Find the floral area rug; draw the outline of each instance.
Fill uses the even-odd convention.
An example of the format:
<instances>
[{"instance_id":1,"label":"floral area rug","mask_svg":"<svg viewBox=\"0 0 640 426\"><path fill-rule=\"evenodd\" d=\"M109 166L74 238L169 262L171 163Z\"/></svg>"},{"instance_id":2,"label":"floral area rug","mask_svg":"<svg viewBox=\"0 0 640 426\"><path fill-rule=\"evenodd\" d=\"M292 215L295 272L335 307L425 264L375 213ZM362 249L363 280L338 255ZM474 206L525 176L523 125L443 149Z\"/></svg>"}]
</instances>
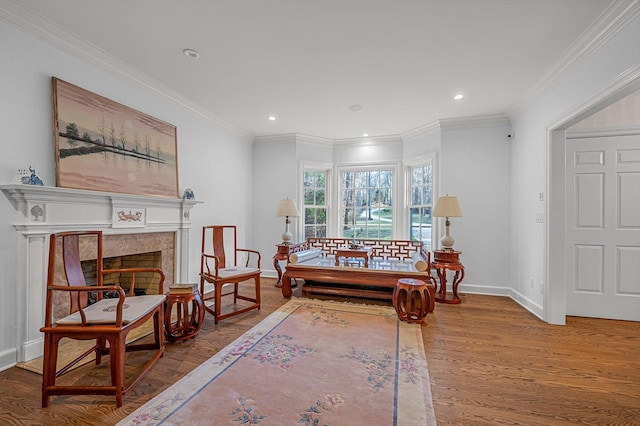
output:
<instances>
[{"instance_id":1,"label":"floral area rug","mask_svg":"<svg viewBox=\"0 0 640 426\"><path fill-rule=\"evenodd\" d=\"M172 386L121 421L118 425L194 425L198 424L253 425L436 425L420 326L399 321L393 308L302 299L293 299Z\"/></svg>"}]
</instances>

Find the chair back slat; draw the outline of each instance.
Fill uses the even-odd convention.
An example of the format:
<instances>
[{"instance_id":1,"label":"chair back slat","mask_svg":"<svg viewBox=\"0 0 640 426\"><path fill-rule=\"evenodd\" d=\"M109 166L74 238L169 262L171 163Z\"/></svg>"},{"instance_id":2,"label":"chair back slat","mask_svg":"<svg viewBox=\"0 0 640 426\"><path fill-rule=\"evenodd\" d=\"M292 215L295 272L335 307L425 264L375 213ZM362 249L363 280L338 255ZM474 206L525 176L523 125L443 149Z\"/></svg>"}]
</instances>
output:
<instances>
[{"instance_id":1,"label":"chair back slat","mask_svg":"<svg viewBox=\"0 0 640 426\"><path fill-rule=\"evenodd\" d=\"M213 251L214 255L219 258L220 266L223 268L227 266L226 263L225 249L224 238L224 226L213 226L213 237L212 235Z\"/></svg>"}]
</instances>

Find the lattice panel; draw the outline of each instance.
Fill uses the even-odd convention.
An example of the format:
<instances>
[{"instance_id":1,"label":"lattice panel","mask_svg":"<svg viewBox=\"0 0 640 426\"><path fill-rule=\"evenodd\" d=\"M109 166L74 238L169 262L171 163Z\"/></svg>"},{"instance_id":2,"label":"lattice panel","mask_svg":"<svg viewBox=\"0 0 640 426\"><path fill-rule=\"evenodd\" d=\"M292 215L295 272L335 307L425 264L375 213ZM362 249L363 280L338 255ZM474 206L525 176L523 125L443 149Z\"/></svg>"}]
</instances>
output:
<instances>
[{"instance_id":1,"label":"lattice panel","mask_svg":"<svg viewBox=\"0 0 640 426\"><path fill-rule=\"evenodd\" d=\"M372 248L372 257L397 259L401 261L410 258L416 253L422 250L423 246L423 241L397 240L384 240L362 239L355 239L356 243ZM308 238L307 242L310 248L319 249L329 254L335 254L336 249L350 245L353 241L352 239L342 238Z\"/></svg>"}]
</instances>

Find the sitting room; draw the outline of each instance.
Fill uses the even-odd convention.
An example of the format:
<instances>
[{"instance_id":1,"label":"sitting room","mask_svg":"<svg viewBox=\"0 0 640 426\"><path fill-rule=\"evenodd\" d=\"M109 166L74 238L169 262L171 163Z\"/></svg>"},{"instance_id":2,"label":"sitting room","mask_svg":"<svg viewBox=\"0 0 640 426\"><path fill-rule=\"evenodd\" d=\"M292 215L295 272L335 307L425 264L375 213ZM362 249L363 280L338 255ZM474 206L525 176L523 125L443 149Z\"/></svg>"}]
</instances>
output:
<instances>
[{"instance_id":1,"label":"sitting room","mask_svg":"<svg viewBox=\"0 0 640 426\"><path fill-rule=\"evenodd\" d=\"M0 300L0 423L7 424L430 424L634 424L638 423L640 287L640 0L487 0L205 1L0 0L0 125L4 128L0 161L0 284L5 294ZM89 286L108 287L120 282L113 270L157 271L161 280L136 275L128 286L103 297L121 300L108 306L123 340L129 331L121 313L130 297L154 299L154 310L142 313L149 329L134 338L156 351L125 353L113 337L97 336L97 347L85 351L103 361L77 365L55 378L56 363L84 352L66 341L94 339L81 327L107 327L88 317L92 304L107 305ZM99 234L101 249L91 256L83 243L54 256L55 237L75 232ZM51 319L77 327L58 343ZM223 243L209 230L233 229ZM340 360L340 368L327 367L325 356ZM54 290L68 293L62 308ZM76 291L56 289L63 280Z\"/></svg>"}]
</instances>

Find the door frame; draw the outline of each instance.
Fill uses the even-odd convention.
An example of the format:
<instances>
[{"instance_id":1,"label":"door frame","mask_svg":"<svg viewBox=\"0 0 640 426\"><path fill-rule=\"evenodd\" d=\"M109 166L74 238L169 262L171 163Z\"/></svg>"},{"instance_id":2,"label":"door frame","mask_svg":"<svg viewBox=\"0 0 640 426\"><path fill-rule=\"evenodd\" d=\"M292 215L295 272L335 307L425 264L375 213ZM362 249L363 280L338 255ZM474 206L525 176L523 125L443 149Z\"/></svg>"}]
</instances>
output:
<instances>
[{"instance_id":1,"label":"door frame","mask_svg":"<svg viewBox=\"0 0 640 426\"><path fill-rule=\"evenodd\" d=\"M547 128L546 159L546 179L547 205L545 222L544 267L545 284L543 294L543 318L547 323L563 325L566 323L566 269L565 248L566 240L564 236L566 227L565 214L565 181L566 165L565 150L566 142L565 133L566 129L632 93L640 89L640 65L635 65L619 75L601 90L585 101L553 120Z\"/></svg>"}]
</instances>

